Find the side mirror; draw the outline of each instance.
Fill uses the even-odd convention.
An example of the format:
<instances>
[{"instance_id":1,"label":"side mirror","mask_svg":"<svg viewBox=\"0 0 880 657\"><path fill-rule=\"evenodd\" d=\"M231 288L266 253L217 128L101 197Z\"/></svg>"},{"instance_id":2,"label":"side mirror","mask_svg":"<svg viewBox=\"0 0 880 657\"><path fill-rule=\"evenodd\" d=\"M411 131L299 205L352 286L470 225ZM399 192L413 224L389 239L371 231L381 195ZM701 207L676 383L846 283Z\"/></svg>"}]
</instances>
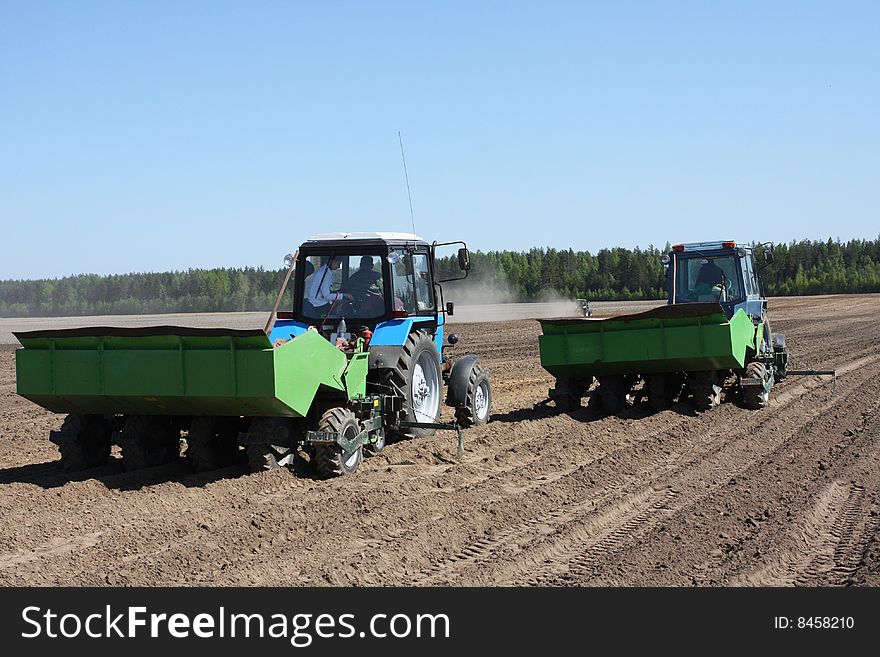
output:
<instances>
[{"instance_id":1,"label":"side mirror","mask_svg":"<svg viewBox=\"0 0 880 657\"><path fill-rule=\"evenodd\" d=\"M767 248L769 249L764 249L763 254L763 256L765 263L769 264L773 262L773 253L772 249Z\"/></svg>"},{"instance_id":2,"label":"side mirror","mask_svg":"<svg viewBox=\"0 0 880 657\"><path fill-rule=\"evenodd\" d=\"M446 305L446 311L447 315L452 316L454 315L454 303L452 302L447 302Z\"/></svg>"},{"instance_id":3,"label":"side mirror","mask_svg":"<svg viewBox=\"0 0 880 657\"><path fill-rule=\"evenodd\" d=\"M469 253L468 249L463 247L463 248L458 249L458 260L460 269L467 272L470 268Z\"/></svg>"}]
</instances>

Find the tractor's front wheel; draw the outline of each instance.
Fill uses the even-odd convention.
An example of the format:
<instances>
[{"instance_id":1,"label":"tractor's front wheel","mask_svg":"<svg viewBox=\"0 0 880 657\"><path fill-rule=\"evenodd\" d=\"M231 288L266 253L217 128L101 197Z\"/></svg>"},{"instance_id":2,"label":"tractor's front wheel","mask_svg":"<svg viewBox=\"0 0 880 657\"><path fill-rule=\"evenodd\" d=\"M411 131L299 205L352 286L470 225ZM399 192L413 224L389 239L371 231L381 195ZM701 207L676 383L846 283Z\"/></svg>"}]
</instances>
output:
<instances>
[{"instance_id":1,"label":"tractor's front wheel","mask_svg":"<svg viewBox=\"0 0 880 657\"><path fill-rule=\"evenodd\" d=\"M71 414L66 417L59 432L52 432L51 439L58 447L61 457L61 464L63 469L68 472L73 472L107 464L110 455L112 431L110 423L104 416L91 414Z\"/></svg>"},{"instance_id":2,"label":"tractor's front wheel","mask_svg":"<svg viewBox=\"0 0 880 657\"><path fill-rule=\"evenodd\" d=\"M334 477L349 474L354 474L363 460L363 447L359 446L350 452L345 452L339 444L317 444L315 448L315 466L319 473L326 477ZM340 407L330 409L323 414L318 425L318 431L337 433L349 441L358 436L361 430L360 425L356 417L350 410Z\"/></svg>"},{"instance_id":3,"label":"tractor's front wheel","mask_svg":"<svg viewBox=\"0 0 880 657\"><path fill-rule=\"evenodd\" d=\"M486 424L489 420L492 398L491 386L488 373L481 367L475 364L471 370L468 381L466 393L466 405L455 409L455 421L463 428Z\"/></svg>"}]
</instances>

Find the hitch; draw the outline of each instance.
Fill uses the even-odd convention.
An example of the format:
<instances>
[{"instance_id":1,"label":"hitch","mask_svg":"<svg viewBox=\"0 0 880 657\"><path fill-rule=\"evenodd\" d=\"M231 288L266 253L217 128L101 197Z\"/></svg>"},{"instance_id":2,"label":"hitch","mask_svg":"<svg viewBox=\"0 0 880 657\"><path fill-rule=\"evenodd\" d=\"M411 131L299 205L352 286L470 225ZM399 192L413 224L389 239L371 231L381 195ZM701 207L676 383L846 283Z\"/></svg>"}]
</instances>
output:
<instances>
[{"instance_id":1,"label":"hitch","mask_svg":"<svg viewBox=\"0 0 880 657\"><path fill-rule=\"evenodd\" d=\"M832 385L832 393L834 393L836 389L836 370L811 370L787 370L785 373L786 376L791 375L798 375L809 376L813 375L822 376L833 376Z\"/></svg>"},{"instance_id":2,"label":"hitch","mask_svg":"<svg viewBox=\"0 0 880 657\"><path fill-rule=\"evenodd\" d=\"M457 432L458 442L456 456L456 460L461 460L464 454L463 445L463 440L462 427L456 423L427 423L404 421L400 421L398 425L402 428L418 428L437 429L454 430Z\"/></svg>"}]
</instances>

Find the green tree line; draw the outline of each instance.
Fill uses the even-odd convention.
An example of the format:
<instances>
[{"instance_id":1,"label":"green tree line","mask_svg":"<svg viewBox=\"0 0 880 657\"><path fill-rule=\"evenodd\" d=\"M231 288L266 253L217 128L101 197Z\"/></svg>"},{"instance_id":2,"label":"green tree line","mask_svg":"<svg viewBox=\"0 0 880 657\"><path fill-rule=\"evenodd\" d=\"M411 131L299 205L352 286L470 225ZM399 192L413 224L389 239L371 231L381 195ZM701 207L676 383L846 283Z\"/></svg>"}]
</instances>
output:
<instances>
[{"instance_id":1,"label":"green tree line","mask_svg":"<svg viewBox=\"0 0 880 657\"><path fill-rule=\"evenodd\" d=\"M135 273L103 276L91 274L69 276L58 279L0 281L0 316L43 316L162 313L169 312L252 311L271 309L284 271L249 268L194 269L160 273Z\"/></svg>"},{"instance_id":2,"label":"green tree line","mask_svg":"<svg viewBox=\"0 0 880 657\"><path fill-rule=\"evenodd\" d=\"M103 276L87 274L54 279L0 281L0 316L39 316L178 312L263 311L271 308L284 271L249 268L194 269L161 273L137 273ZM645 249L608 248L597 252L536 248L523 252L499 251L471 252L471 268L468 279L444 285L447 299L461 301L496 300L529 301L550 298L585 298L596 300L662 299L666 294L665 272L660 257L669 247L661 250L651 246ZM874 240L826 241L803 240L775 246L773 262L761 270L769 296L816 294L880 292L880 237ZM437 260L438 277L459 275L457 260L452 257Z\"/></svg>"}]
</instances>

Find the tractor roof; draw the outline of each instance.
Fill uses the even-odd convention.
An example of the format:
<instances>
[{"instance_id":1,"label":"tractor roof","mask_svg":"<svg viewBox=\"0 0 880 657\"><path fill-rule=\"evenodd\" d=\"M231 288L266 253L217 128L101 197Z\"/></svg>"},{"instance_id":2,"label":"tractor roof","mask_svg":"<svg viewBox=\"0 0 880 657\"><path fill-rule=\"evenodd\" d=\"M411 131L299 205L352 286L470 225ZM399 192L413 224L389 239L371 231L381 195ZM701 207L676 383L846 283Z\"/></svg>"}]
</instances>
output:
<instances>
[{"instance_id":1,"label":"tractor roof","mask_svg":"<svg viewBox=\"0 0 880 657\"><path fill-rule=\"evenodd\" d=\"M339 232L319 234L310 237L303 246L338 246L342 244L362 244L366 245L385 244L397 244L416 243L427 244L424 239L412 233L398 232Z\"/></svg>"},{"instance_id":2,"label":"tractor roof","mask_svg":"<svg viewBox=\"0 0 880 657\"><path fill-rule=\"evenodd\" d=\"M726 240L722 241L717 241L698 242L678 244L672 247L672 251L701 251L718 250L733 249L739 247L750 249L751 247L746 244L739 244L732 240Z\"/></svg>"},{"instance_id":3,"label":"tractor roof","mask_svg":"<svg viewBox=\"0 0 880 657\"><path fill-rule=\"evenodd\" d=\"M344 240L377 240L377 239L389 241L424 241L424 239L412 233L398 232L337 232L320 234L310 237L307 241Z\"/></svg>"}]
</instances>

